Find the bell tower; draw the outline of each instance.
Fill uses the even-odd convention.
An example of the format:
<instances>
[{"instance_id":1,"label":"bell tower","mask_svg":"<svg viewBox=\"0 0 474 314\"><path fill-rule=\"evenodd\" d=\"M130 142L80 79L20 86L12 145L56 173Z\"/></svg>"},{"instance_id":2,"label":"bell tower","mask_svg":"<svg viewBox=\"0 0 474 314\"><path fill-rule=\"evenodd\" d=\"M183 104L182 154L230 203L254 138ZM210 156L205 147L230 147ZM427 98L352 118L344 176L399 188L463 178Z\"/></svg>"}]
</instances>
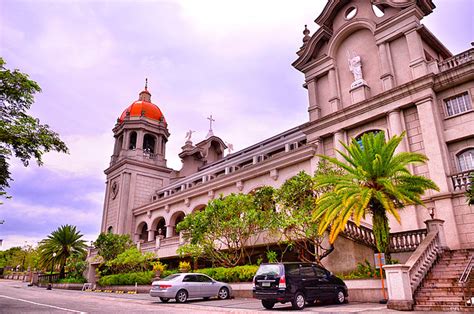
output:
<instances>
[{"instance_id":1,"label":"bell tower","mask_svg":"<svg viewBox=\"0 0 474 314\"><path fill-rule=\"evenodd\" d=\"M133 218L132 209L151 202L152 196L156 190L169 183L170 175L173 170L166 166L166 144L170 135L165 118L160 108L151 102L151 94L148 90L147 81L144 90L139 93L139 98L122 112L113 129L115 141L114 149L109 166L105 171L107 177L105 198L101 232L111 232L119 234L129 234L133 237Z\"/></svg>"}]
</instances>

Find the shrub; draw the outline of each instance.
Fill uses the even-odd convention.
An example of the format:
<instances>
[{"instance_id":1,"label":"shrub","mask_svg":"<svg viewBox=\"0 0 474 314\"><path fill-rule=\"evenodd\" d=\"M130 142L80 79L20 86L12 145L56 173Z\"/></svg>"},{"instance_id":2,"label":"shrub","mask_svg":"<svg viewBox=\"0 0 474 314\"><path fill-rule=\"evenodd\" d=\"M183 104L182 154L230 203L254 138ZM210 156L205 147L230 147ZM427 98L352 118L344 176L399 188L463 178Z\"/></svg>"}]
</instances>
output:
<instances>
[{"instance_id":1,"label":"shrub","mask_svg":"<svg viewBox=\"0 0 474 314\"><path fill-rule=\"evenodd\" d=\"M69 277L67 278L60 279L56 282L61 283L82 283L80 284L87 282L87 280L83 277Z\"/></svg>"},{"instance_id":2,"label":"shrub","mask_svg":"<svg viewBox=\"0 0 474 314\"><path fill-rule=\"evenodd\" d=\"M136 283L140 285L146 285L150 284L153 280L154 276L154 271L146 271L144 272L134 272L118 274L105 276L101 277L98 282L100 286L126 285L133 285Z\"/></svg>"},{"instance_id":3,"label":"shrub","mask_svg":"<svg viewBox=\"0 0 474 314\"><path fill-rule=\"evenodd\" d=\"M173 274L175 274L179 272L179 270L175 269L165 269L162 273L161 277L163 277L163 278Z\"/></svg>"},{"instance_id":4,"label":"shrub","mask_svg":"<svg viewBox=\"0 0 474 314\"><path fill-rule=\"evenodd\" d=\"M118 257L105 263L106 273L117 274L145 271L152 269L152 261L154 258L153 253L142 253L135 247L133 247L116 256Z\"/></svg>"},{"instance_id":5,"label":"shrub","mask_svg":"<svg viewBox=\"0 0 474 314\"><path fill-rule=\"evenodd\" d=\"M158 272L158 271L162 273L163 273L166 268L166 265L161 263L162 262L158 261L152 264L153 266L153 270L154 272Z\"/></svg>"},{"instance_id":6,"label":"shrub","mask_svg":"<svg viewBox=\"0 0 474 314\"><path fill-rule=\"evenodd\" d=\"M179 270L183 272L189 272L191 270L191 266L189 262L185 261L180 261L179 264Z\"/></svg>"},{"instance_id":7,"label":"shrub","mask_svg":"<svg viewBox=\"0 0 474 314\"><path fill-rule=\"evenodd\" d=\"M248 282L252 280L259 266L255 265L247 265L243 266L238 266L230 268L219 267L215 268L207 268L196 270L196 272L202 273L207 275L218 281L227 282Z\"/></svg>"}]
</instances>

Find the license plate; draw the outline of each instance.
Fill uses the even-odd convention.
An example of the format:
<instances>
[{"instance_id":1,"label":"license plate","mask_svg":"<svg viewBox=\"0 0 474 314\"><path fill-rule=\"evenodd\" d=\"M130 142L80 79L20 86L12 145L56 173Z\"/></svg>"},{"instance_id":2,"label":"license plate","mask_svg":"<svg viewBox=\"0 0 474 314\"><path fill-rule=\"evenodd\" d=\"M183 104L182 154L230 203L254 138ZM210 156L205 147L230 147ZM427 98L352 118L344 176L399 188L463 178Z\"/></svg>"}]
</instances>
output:
<instances>
[{"instance_id":1,"label":"license plate","mask_svg":"<svg viewBox=\"0 0 474 314\"><path fill-rule=\"evenodd\" d=\"M268 282L263 282L262 285L264 287L270 287L271 284Z\"/></svg>"}]
</instances>

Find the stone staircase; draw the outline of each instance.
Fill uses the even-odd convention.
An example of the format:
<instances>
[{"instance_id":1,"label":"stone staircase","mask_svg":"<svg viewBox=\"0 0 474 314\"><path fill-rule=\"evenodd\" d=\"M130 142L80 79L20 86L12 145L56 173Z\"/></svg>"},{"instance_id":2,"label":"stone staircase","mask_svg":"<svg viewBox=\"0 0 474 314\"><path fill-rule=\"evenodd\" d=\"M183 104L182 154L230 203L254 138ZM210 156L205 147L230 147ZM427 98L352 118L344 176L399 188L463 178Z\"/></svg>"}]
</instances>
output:
<instances>
[{"instance_id":1,"label":"stone staircase","mask_svg":"<svg viewBox=\"0 0 474 314\"><path fill-rule=\"evenodd\" d=\"M419 311L440 311L442 312L453 311L474 312L474 306L467 306L463 298L463 290L461 284L458 283L460 277L468 263L470 257L474 254L474 250L458 250L454 251L444 251L438 260L424 279L414 294L415 304L414 310ZM474 274L471 272L469 285L466 289L474 289Z\"/></svg>"}]
</instances>

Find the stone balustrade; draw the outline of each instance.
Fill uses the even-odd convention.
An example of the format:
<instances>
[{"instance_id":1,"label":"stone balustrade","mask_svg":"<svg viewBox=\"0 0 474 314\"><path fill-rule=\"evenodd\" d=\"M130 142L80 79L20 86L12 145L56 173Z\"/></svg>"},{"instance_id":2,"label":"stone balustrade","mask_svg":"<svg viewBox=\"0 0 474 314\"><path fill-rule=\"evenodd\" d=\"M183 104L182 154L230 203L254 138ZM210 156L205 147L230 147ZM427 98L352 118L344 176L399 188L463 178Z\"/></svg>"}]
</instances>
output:
<instances>
[{"instance_id":1,"label":"stone balustrade","mask_svg":"<svg viewBox=\"0 0 474 314\"><path fill-rule=\"evenodd\" d=\"M474 48L473 48L452 57L439 62L438 66L440 70L441 71L445 71L466 63L470 61L474 60Z\"/></svg>"},{"instance_id":2,"label":"stone balustrade","mask_svg":"<svg viewBox=\"0 0 474 314\"><path fill-rule=\"evenodd\" d=\"M455 192L457 190L462 190L467 188L472 183L471 181L471 177L474 171L472 170L468 170L470 171L466 171L455 174L451 176L452 181Z\"/></svg>"},{"instance_id":3,"label":"stone balustrade","mask_svg":"<svg viewBox=\"0 0 474 314\"><path fill-rule=\"evenodd\" d=\"M418 229L416 230L412 230L394 233L390 233L390 238L389 242L390 246L390 253L408 252L415 251L416 249L427 235L427 229Z\"/></svg>"}]
</instances>

